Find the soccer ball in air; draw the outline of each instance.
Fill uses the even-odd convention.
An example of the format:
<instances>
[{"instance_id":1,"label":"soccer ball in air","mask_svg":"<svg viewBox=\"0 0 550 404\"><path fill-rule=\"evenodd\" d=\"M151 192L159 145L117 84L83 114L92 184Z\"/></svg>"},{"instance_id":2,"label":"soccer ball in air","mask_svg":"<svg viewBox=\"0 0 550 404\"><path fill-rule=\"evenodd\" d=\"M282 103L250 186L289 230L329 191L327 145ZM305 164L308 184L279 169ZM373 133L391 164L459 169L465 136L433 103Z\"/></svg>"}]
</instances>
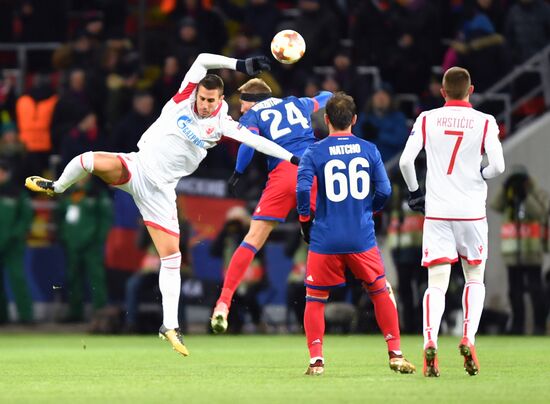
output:
<instances>
[{"instance_id":1,"label":"soccer ball in air","mask_svg":"<svg viewBox=\"0 0 550 404\"><path fill-rule=\"evenodd\" d=\"M299 33L293 30L282 30L275 35L271 42L271 51L274 58L278 61L284 64L292 64L301 59L305 52L306 46L304 39Z\"/></svg>"}]
</instances>

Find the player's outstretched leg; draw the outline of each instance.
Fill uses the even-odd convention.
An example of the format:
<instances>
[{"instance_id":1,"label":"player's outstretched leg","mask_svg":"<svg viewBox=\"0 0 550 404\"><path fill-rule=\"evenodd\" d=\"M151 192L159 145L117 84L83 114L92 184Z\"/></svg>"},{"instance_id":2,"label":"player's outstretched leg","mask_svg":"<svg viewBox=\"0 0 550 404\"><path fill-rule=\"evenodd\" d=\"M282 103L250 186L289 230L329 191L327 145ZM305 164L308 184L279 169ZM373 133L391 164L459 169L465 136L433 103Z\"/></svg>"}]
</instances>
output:
<instances>
[{"instance_id":1,"label":"player's outstretched leg","mask_svg":"<svg viewBox=\"0 0 550 404\"><path fill-rule=\"evenodd\" d=\"M479 372L479 362L477 358L475 347L468 339L469 338L463 337L459 345L459 350L460 354L464 357L464 368L467 373L471 376L476 376Z\"/></svg>"},{"instance_id":2,"label":"player's outstretched leg","mask_svg":"<svg viewBox=\"0 0 550 404\"><path fill-rule=\"evenodd\" d=\"M25 186L29 189L35 192L43 192L52 197L54 193L63 193L66 189L86 176L94 170L94 152L87 152L73 158L67 165L64 170L59 179L55 182L38 176L31 176L26 179Z\"/></svg>"},{"instance_id":3,"label":"player's outstretched leg","mask_svg":"<svg viewBox=\"0 0 550 404\"><path fill-rule=\"evenodd\" d=\"M184 356L188 356L189 352L183 341L182 335L179 328L172 329L168 329L166 326L162 325L159 330L159 337L164 340L167 340L172 345L173 349Z\"/></svg>"}]
</instances>

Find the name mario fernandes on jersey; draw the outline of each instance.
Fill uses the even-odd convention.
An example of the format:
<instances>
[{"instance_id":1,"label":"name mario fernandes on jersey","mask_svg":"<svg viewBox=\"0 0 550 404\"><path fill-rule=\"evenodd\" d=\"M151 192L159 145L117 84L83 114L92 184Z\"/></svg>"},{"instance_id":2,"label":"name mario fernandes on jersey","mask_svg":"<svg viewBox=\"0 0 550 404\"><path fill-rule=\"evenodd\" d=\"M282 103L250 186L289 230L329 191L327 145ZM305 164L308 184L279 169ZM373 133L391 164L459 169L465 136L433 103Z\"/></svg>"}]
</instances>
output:
<instances>
[{"instance_id":1,"label":"name mario fernandes on jersey","mask_svg":"<svg viewBox=\"0 0 550 404\"><path fill-rule=\"evenodd\" d=\"M458 118L454 117L438 117L436 123L438 127L452 128L461 129L473 129L474 125L474 119L472 118L462 117Z\"/></svg>"},{"instance_id":2,"label":"name mario fernandes on jersey","mask_svg":"<svg viewBox=\"0 0 550 404\"><path fill-rule=\"evenodd\" d=\"M177 125L180 129L183 134L193 143L199 147L206 148L205 142L198 137L189 126L193 122L188 116L182 115L177 120Z\"/></svg>"},{"instance_id":3,"label":"name mario fernandes on jersey","mask_svg":"<svg viewBox=\"0 0 550 404\"><path fill-rule=\"evenodd\" d=\"M361 148L359 144L347 144L343 145L339 145L329 146L329 154L332 155L355 154L359 153L361 152Z\"/></svg>"}]
</instances>

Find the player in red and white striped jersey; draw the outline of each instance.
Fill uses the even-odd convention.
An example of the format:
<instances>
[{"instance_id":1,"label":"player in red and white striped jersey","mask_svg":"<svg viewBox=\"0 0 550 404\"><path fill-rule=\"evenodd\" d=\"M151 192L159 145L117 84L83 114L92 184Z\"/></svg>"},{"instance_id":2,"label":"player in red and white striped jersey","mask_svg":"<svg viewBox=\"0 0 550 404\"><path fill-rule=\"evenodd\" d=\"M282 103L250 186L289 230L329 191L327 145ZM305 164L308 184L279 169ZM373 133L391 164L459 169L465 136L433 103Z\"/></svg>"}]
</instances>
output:
<instances>
[{"instance_id":1,"label":"player in red and white striped jersey","mask_svg":"<svg viewBox=\"0 0 550 404\"><path fill-rule=\"evenodd\" d=\"M437 339L440 325L445 306L445 294L448 286L452 262L457 262L460 256L466 282L463 294L464 322L462 339L458 348L464 357L465 370L471 375L478 374L479 368L474 345L485 297L484 273L488 244L488 232L486 216L487 179L494 178L504 171L504 159L501 145L498 137L499 129L493 116L475 110L469 102L469 98L473 91L470 76L466 69L454 67L446 71L441 92L446 101L443 107L424 112L417 118L400 160L400 167L410 192L409 205L414 210L425 212L426 218L423 231L423 256L422 265L428 268L428 287L424 295L423 307L424 315L424 376L439 376L437 361ZM425 197L419 187L413 162L423 148L426 152L427 168ZM489 164L482 168L482 158L486 153Z\"/></svg>"}]
</instances>

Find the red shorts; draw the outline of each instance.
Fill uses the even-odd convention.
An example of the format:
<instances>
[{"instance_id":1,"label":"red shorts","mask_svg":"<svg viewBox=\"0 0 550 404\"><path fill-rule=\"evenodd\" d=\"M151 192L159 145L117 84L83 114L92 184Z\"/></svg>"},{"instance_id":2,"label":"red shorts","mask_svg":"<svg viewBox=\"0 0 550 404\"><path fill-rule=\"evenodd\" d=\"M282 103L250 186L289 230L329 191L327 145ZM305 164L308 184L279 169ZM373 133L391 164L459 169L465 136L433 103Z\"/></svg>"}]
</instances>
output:
<instances>
[{"instance_id":1,"label":"red shorts","mask_svg":"<svg viewBox=\"0 0 550 404\"><path fill-rule=\"evenodd\" d=\"M345 274L345 268L348 267L357 279L363 282L369 293L375 293L386 288L385 270L381 256L377 246L361 253L339 254L321 254L309 251L307 260L306 277L304 282L306 287L314 289L325 290L346 285Z\"/></svg>"},{"instance_id":2,"label":"red shorts","mask_svg":"<svg viewBox=\"0 0 550 404\"><path fill-rule=\"evenodd\" d=\"M252 219L257 220L264 220L284 222L290 211L296 208L297 202L296 197L297 175L297 166L293 165L285 161L281 161L269 174L267 182L260 199L253 214ZM311 211L315 210L317 190L317 183L315 178L311 191Z\"/></svg>"}]
</instances>

